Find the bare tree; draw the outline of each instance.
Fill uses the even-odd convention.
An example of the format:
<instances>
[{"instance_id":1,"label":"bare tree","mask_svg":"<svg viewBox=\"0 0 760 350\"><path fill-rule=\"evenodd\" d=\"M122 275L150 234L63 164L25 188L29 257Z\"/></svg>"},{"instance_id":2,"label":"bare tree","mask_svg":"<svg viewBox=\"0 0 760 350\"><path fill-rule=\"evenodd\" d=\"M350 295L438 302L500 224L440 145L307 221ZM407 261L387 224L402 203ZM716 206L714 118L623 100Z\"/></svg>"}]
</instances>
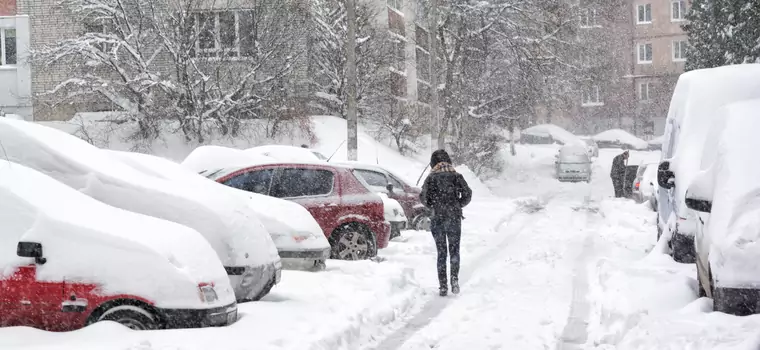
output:
<instances>
[{"instance_id":1,"label":"bare tree","mask_svg":"<svg viewBox=\"0 0 760 350\"><path fill-rule=\"evenodd\" d=\"M79 98L109 101L140 125L136 138L149 139L157 136L165 120L176 120L187 141L204 142L207 135L214 130L233 137L239 132L243 119L280 118L279 114L271 111L287 110L279 93L284 81L288 81L303 48L298 46L304 35L307 9L299 1L251 2L242 7L226 3L197 0L64 0L59 4L70 12L76 22L85 24L81 35L33 52L33 62L43 68L58 69L68 66L70 78L46 94L60 102Z\"/></svg>"}]
</instances>

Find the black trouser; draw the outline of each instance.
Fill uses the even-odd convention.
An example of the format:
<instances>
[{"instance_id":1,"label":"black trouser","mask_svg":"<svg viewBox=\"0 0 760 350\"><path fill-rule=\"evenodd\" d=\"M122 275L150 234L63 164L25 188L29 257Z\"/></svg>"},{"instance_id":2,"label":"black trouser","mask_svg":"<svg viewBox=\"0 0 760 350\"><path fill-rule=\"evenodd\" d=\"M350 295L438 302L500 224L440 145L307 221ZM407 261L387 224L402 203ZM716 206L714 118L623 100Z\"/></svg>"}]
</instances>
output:
<instances>
[{"instance_id":1,"label":"black trouser","mask_svg":"<svg viewBox=\"0 0 760 350\"><path fill-rule=\"evenodd\" d=\"M452 281L458 281L458 277L460 265L460 249L461 227L461 215L455 215L437 216L433 217L431 221L431 229L437 250L437 267L439 283L441 288L448 288L447 267L447 247L450 258L451 271L450 274Z\"/></svg>"},{"instance_id":2,"label":"black trouser","mask_svg":"<svg viewBox=\"0 0 760 350\"><path fill-rule=\"evenodd\" d=\"M612 177L612 180L614 189L615 197L619 198L624 196L623 186L623 182L621 178L619 177Z\"/></svg>"}]
</instances>

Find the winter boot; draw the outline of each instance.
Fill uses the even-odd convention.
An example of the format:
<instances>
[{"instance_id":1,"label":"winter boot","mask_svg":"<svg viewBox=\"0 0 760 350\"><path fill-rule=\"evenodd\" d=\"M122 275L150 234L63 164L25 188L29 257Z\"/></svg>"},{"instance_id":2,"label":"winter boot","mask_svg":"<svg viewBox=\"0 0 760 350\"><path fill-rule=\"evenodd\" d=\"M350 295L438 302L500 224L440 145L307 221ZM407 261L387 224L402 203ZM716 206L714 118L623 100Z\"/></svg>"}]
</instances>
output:
<instances>
[{"instance_id":1,"label":"winter boot","mask_svg":"<svg viewBox=\"0 0 760 350\"><path fill-rule=\"evenodd\" d=\"M445 286L441 286L439 289L439 294L442 298L443 297L447 296L448 292L448 288Z\"/></svg>"},{"instance_id":2,"label":"winter boot","mask_svg":"<svg viewBox=\"0 0 760 350\"><path fill-rule=\"evenodd\" d=\"M453 294L459 294L460 290L460 288L458 283L458 279L454 278L452 278L451 281L451 290Z\"/></svg>"}]
</instances>

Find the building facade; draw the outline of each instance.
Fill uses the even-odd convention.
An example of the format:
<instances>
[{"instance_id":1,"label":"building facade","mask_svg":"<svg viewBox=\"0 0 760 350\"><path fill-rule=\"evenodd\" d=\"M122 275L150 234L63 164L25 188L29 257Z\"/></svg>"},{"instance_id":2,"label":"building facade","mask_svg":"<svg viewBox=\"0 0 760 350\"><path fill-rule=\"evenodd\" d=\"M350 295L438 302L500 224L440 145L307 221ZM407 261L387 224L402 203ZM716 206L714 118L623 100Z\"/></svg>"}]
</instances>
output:
<instances>
[{"instance_id":1,"label":"building facade","mask_svg":"<svg viewBox=\"0 0 760 350\"><path fill-rule=\"evenodd\" d=\"M0 83L0 116L11 114L17 115L24 119L31 120L33 116L31 67L28 63L30 48L30 18L18 12L15 0L1 0L0 5Z\"/></svg>"}]
</instances>

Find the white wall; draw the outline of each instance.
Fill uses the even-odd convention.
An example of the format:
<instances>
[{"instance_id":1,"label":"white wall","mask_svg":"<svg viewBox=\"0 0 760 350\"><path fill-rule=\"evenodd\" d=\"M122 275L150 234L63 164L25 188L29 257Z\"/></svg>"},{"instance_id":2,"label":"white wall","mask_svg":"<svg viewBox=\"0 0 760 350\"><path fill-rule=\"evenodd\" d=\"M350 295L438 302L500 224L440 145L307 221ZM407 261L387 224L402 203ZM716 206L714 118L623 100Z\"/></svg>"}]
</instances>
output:
<instances>
[{"instance_id":1,"label":"white wall","mask_svg":"<svg viewBox=\"0 0 760 350\"><path fill-rule=\"evenodd\" d=\"M25 15L20 16L0 16L0 29L16 29L16 41L17 61L17 65L0 65L0 111L9 114L14 114L22 116L25 120L33 120L33 112L31 94L31 72L29 62L30 34L29 17Z\"/></svg>"}]
</instances>

